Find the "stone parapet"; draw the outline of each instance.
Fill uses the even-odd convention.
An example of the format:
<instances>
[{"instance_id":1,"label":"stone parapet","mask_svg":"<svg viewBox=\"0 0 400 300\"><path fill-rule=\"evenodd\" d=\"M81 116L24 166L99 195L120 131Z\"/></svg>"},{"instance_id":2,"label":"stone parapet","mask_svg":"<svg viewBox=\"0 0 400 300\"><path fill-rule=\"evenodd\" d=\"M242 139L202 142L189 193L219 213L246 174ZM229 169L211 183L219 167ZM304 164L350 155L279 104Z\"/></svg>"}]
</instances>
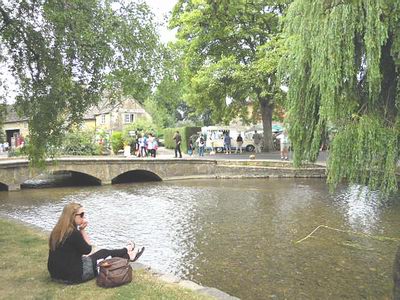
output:
<instances>
[{"instance_id":1,"label":"stone parapet","mask_svg":"<svg viewBox=\"0 0 400 300\"><path fill-rule=\"evenodd\" d=\"M299 168L294 168L291 162L284 161L262 160L258 160L194 159L147 159L112 157L74 157L72 158L60 158L55 161L47 160L46 172L50 174L56 174L62 172L71 172L85 175L88 181L98 184L108 184L118 182L118 178L125 175L134 176L138 178L148 176L150 173L152 179L163 180L199 179L204 178L247 178L258 177L262 178L275 177L288 177L295 178L297 177L322 178L326 177L325 166L308 164ZM21 184L28 180L33 179L37 174L34 170L29 168L29 164L27 160L0 161L0 190L18 190Z\"/></svg>"}]
</instances>

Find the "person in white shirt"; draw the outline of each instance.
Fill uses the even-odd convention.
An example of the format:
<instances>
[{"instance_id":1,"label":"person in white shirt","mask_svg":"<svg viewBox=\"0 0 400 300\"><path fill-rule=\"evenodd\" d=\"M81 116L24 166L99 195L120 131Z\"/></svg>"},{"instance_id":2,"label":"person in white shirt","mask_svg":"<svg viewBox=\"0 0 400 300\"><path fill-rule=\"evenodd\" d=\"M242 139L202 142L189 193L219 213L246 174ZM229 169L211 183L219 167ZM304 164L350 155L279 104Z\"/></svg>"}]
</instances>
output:
<instances>
[{"instance_id":1,"label":"person in white shirt","mask_svg":"<svg viewBox=\"0 0 400 300\"><path fill-rule=\"evenodd\" d=\"M287 133L286 129L284 129L282 133L276 137L280 140L280 148L281 156L281 160L288 160L288 152L290 144Z\"/></svg>"},{"instance_id":2,"label":"person in white shirt","mask_svg":"<svg viewBox=\"0 0 400 300\"><path fill-rule=\"evenodd\" d=\"M200 134L196 141L199 151L198 149L199 155L200 157L204 156L205 144L205 139L202 134Z\"/></svg>"},{"instance_id":3,"label":"person in white shirt","mask_svg":"<svg viewBox=\"0 0 400 300\"><path fill-rule=\"evenodd\" d=\"M155 140L154 136L150 133L148 138L147 141L147 150L150 154L151 157L155 158L156 155L155 150L155 146L154 142Z\"/></svg>"}]
</instances>

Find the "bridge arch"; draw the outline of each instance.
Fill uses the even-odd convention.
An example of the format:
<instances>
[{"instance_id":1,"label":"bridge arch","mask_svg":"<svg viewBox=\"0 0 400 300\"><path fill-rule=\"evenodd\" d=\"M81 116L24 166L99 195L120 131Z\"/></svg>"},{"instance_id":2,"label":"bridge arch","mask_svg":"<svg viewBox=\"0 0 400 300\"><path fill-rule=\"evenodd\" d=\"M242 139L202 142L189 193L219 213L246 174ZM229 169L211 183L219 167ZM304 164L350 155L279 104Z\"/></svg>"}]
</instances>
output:
<instances>
[{"instance_id":1,"label":"bridge arch","mask_svg":"<svg viewBox=\"0 0 400 300\"><path fill-rule=\"evenodd\" d=\"M69 184L75 186L94 186L101 185L101 180L98 178L92 175L83 172L68 170L58 170L52 172L53 176L60 179L61 182L65 181Z\"/></svg>"},{"instance_id":2,"label":"bridge arch","mask_svg":"<svg viewBox=\"0 0 400 300\"><path fill-rule=\"evenodd\" d=\"M8 191L9 189L8 185L5 184L0 182L0 191Z\"/></svg>"},{"instance_id":3,"label":"bridge arch","mask_svg":"<svg viewBox=\"0 0 400 300\"><path fill-rule=\"evenodd\" d=\"M111 181L112 184L124 183L139 182L160 181L162 181L162 178L157 175L156 173L146 170L141 169L137 169L135 170L131 170L118 175L118 176L114 177Z\"/></svg>"},{"instance_id":4,"label":"bridge arch","mask_svg":"<svg viewBox=\"0 0 400 300\"><path fill-rule=\"evenodd\" d=\"M48 187L79 186L94 186L101 185L101 180L89 174L77 171L67 170L56 170L52 171L50 175L42 175L25 181L21 184L21 188L38 188Z\"/></svg>"}]
</instances>

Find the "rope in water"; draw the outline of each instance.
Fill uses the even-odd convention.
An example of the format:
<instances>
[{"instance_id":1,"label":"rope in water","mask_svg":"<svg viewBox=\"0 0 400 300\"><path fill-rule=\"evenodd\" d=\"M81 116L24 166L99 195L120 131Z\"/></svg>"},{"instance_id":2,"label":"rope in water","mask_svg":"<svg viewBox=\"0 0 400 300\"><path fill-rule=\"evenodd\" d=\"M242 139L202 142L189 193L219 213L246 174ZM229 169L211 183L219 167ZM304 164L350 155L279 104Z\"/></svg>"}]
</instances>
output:
<instances>
[{"instance_id":1,"label":"rope in water","mask_svg":"<svg viewBox=\"0 0 400 300\"><path fill-rule=\"evenodd\" d=\"M400 238L396 238L381 236L377 236L365 234L363 233L355 232L347 230L343 230L331 227L324 225L319 225L319 226L315 228L312 232L305 237L295 242L295 244L296 244L300 243L309 238L319 229L321 228L325 228L327 229L345 233L361 236L365 237L382 241L391 241L400 242Z\"/></svg>"}]
</instances>

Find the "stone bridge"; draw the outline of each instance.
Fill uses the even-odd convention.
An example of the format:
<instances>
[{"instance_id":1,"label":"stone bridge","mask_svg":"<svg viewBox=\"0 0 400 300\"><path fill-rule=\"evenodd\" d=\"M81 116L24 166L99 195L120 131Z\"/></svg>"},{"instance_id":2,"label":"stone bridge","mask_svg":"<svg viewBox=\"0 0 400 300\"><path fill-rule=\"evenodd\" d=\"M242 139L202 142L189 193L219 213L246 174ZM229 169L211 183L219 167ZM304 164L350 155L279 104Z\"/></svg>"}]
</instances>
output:
<instances>
[{"instance_id":1,"label":"stone bridge","mask_svg":"<svg viewBox=\"0 0 400 300\"><path fill-rule=\"evenodd\" d=\"M96 157L85 158L74 157L72 158L60 158L55 161L47 160L46 173L54 174L67 172L76 175L78 179L93 185L100 185L127 182L144 181L153 181L195 178L269 177L325 177L325 167L313 165L300 169L293 168L290 162L284 162L260 160L232 160L188 159L151 159ZM0 190L19 190L24 182L34 178L39 174L37 170L29 168L28 160L2 160L0 164Z\"/></svg>"}]
</instances>

